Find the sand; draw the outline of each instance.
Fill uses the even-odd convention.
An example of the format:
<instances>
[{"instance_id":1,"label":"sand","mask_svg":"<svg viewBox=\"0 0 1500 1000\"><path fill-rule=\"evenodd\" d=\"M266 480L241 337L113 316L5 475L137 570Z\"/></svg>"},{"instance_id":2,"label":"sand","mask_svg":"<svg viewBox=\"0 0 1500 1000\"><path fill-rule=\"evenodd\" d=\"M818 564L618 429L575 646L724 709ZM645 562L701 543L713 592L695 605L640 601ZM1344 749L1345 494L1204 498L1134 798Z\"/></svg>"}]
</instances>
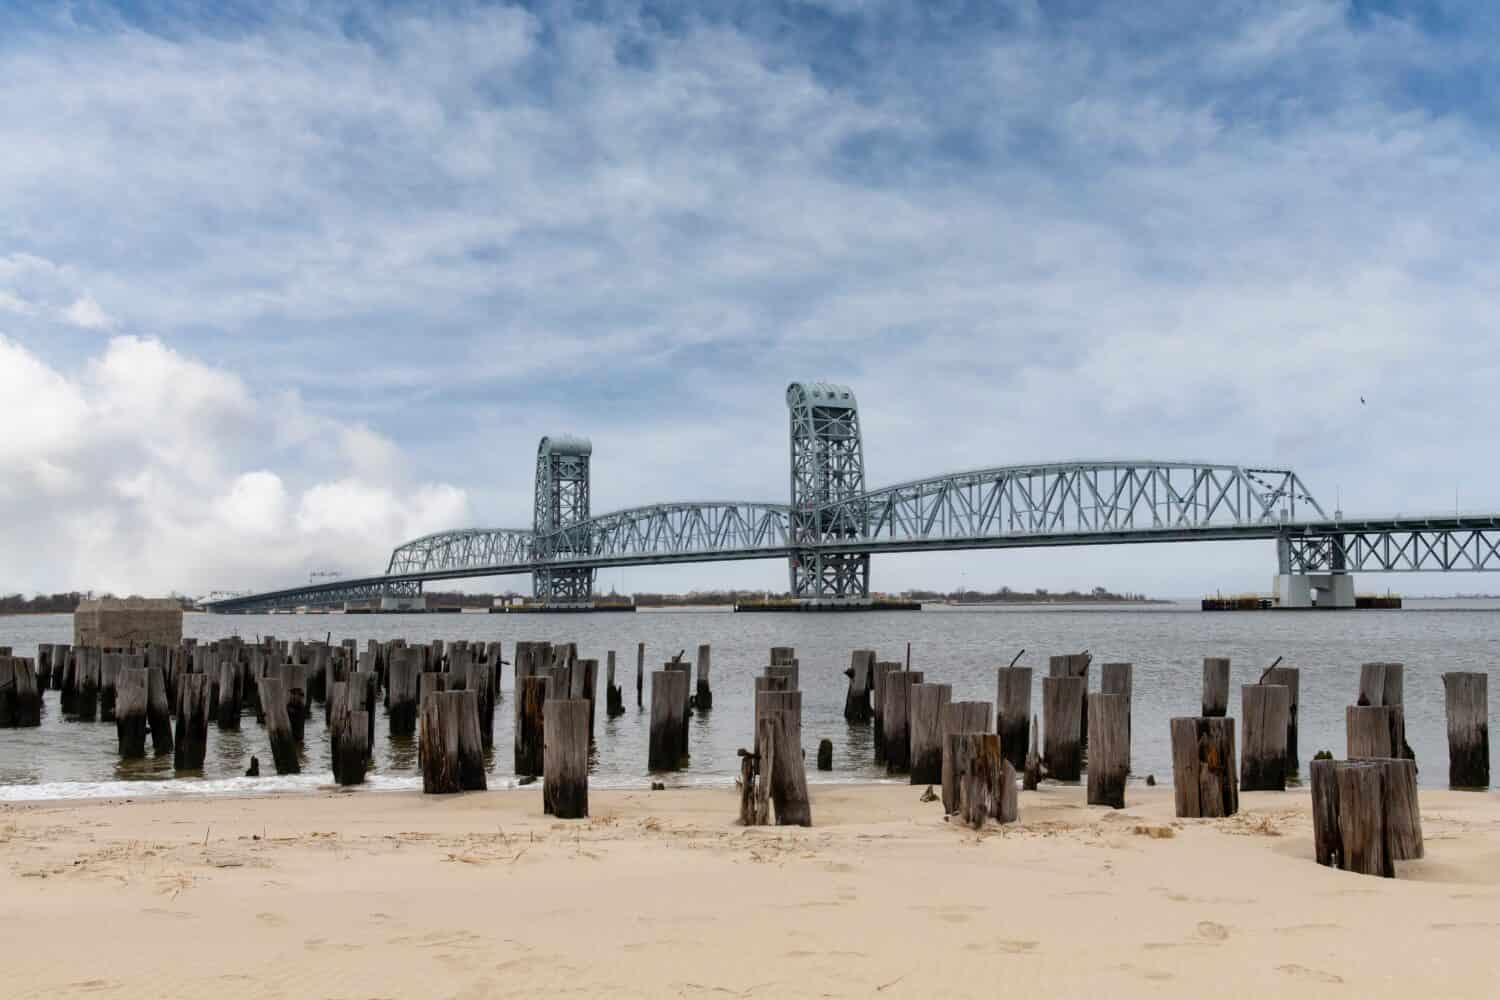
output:
<instances>
[{"instance_id":1,"label":"sand","mask_svg":"<svg viewBox=\"0 0 1500 1000\"><path fill-rule=\"evenodd\" d=\"M908 785L813 786L815 829L738 828L732 789L593 792L591 820L562 823L543 817L537 789L448 797L401 793L5 805L0 810L0 996L82 995L175 997L802 996L1033 996L1482 997L1500 992L1500 798L1489 794L1422 793L1428 859L1402 864L1396 881L1354 876L1313 864L1306 792L1244 794L1242 815L1223 821L1175 821L1169 789L1131 786L1128 810L1085 808L1080 787L1048 787L1021 796L1022 823L977 834L949 824Z\"/></svg>"}]
</instances>

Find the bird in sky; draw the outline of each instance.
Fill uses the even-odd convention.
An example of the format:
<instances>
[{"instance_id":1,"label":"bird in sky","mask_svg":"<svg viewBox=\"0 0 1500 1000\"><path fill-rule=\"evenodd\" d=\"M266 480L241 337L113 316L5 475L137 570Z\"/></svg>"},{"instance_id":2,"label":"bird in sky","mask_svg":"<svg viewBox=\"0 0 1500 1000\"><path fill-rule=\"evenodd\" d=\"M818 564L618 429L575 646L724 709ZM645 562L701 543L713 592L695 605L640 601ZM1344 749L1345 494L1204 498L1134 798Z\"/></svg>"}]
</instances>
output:
<instances>
[{"instance_id":1,"label":"bird in sky","mask_svg":"<svg viewBox=\"0 0 1500 1000\"><path fill-rule=\"evenodd\" d=\"M1365 397L1361 396L1360 401L1362 405L1366 405L1366 402Z\"/></svg>"}]
</instances>

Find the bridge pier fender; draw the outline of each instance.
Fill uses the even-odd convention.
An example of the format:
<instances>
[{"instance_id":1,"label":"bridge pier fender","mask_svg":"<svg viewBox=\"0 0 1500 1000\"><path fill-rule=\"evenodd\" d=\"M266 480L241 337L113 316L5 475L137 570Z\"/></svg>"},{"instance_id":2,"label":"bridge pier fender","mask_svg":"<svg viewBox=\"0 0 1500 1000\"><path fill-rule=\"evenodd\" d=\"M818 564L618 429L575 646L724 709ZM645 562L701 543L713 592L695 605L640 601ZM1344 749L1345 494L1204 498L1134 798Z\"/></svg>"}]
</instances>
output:
<instances>
[{"instance_id":1,"label":"bridge pier fender","mask_svg":"<svg viewBox=\"0 0 1500 1000\"><path fill-rule=\"evenodd\" d=\"M1353 576L1346 574L1303 574L1283 573L1278 575L1276 583L1277 607L1285 609L1351 609L1356 607Z\"/></svg>"}]
</instances>

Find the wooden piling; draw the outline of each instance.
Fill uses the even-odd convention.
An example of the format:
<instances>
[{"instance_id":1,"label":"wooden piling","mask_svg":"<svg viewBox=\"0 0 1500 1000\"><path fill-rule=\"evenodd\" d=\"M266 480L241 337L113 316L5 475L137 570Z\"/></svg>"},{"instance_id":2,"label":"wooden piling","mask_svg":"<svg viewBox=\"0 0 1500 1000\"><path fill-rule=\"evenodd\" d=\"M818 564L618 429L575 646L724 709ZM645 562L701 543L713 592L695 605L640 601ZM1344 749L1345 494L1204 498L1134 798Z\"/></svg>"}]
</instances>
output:
<instances>
[{"instance_id":1,"label":"wooden piling","mask_svg":"<svg viewBox=\"0 0 1500 1000\"><path fill-rule=\"evenodd\" d=\"M147 676L147 721L154 752L158 754L170 753L173 749L173 715L166 685L161 668L149 666L146 670Z\"/></svg>"},{"instance_id":2,"label":"wooden piling","mask_svg":"<svg viewBox=\"0 0 1500 1000\"><path fill-rule=\"evenodd\" d=\"M232 658L227 656L221 659L218 666L218 701L215 709L216 723L220 729L235 730L239 728L241 711L240 691L241 683L239 664Z\"/></svg>"},{"instance_id":3,"label":"wooden piling","mask_svg":"<svg viewBox=\"0 0 1500 1000\"><path fill-rule=\"evenodd\" d=\"M764 768L762 777L768 770L770 777L770 798L775 807L776 825L812 826L804 759L800 744L801 728L800 702L801 692L766 693L759 697L773 699L796 699L797 708L767 707L758 723L759 741L767 750L770 766Z\"/></svg>"},{"instance_id":4,"label":"wooden piling","mask_svg":"<svg viewBox=\"0 0 1500 1000\"><path fill-rule=\"evenodd\" d=\"M691 668L686 662L674 660L663 665L666 671L683 674L683 679L680 688L682 703L680 709L682 724L678 730L680 738L680 755L684 762L690 756L688 720L692 717Z\"/></svg>"},{"instance_id":5,"label":"wooden piling","mask_svg":"<svg viewBox=\"0 0 1500 1000\"><path fill-rule=\"evenodd\" d=\"M1223 657L1207 657L1203 659L1202 688L1202 718L1221 718L1227 716L1230 681L1230 659Z\"/></svg>"},{"instance_id":6,"label":"wooden piling","mask_svg":"<svg viewBox=\"0 0 1500 1000\"><path fill-rule=\"evenodd\" d=\"M1234 815L1238 810L1238 784L1235 747L1235 719L1187 717L1171 719L1170 726L1176 816L1180 818L1218 818Z\"/></svg>"},{"instance_id":7,"label":"wooden piling","mask_svg":"<svg viewBox=\"0 0 1500 1000\"><path fill-rule=\"evenodd\" d=\"M1452 672L1443 674L1449 755L1449 783L1451 789L1488 789L1490 782L1490 753L1488 727L1487 674L1482 672Z\"/></svg>"},{"instance_id":8,"label":"wooden piling","mask_svg":"<svg viewBox=\"0 0 1500 1000\"><path fill-rule=\"evenodd\" d=\"M259 683L266 729L276 773L280 775L300 773L300 761L296 741L293 736L288 709L288 699L283 678L279 674L262 677ZM337 746L335 742L335 769L337 777Z\"/></svg>"},{"instance_id":9,"label":"wooden piling","mask_svg":"<svg viewBox=\"0 0 1500 1000\"><path fill-rule=\"evenodd\" d=\"M588 726L589 742L593 743L595 736L595 711L597 686L598 660L593 658L579 659L575 665L575 673L579 678L579 683L575 685L575 690L581 692L583 699L587 701L589 706Z\"/></svg>"},{"instance_id":10,"label":"wooden piling","mask_svg":"<svg viewBox=\"0 0 1500 1000\"><path fill-rule=\"evenodd\" d=\"M1083 683L1079 697L1079 740L1081 759L1087 755L1087 706L1088 680L1091 658L1088 653L1049 656L1049 675L1056 677L1080 677Z\"/></svg>"},{"instance_id":11,"label":"wooden piling","mask_svg":"<svg viewBox=\"0 0 1500 1000\"><path fill-rule=\"evenodd\" d=\"M1298 740L1298 707L1300 691L1300 670L1294 667L1274 666L1264 673L1263 683L1287 687L1289 701L1286 746L1286 757L1285 770L1288 775L1296 774L1300 768Z\"/></svg>"},{"instance_id":12,"label":"wooden piling","mask_svg":"<svg viewBox=\"0 0 1500 1000\"><path fill-rule=\"evenodd\" d=\"M289 721L294 740L300 745L304 738L308 704L305 675L305 665L293 661L280 664L277 669L277 673L282 679L287 699L287 709Z\"/></svg>"},{"instance_id":13,"label":"wooden piling","mask_svg":"<svg viewBox=\"0 0 1500 1000\"><path fill-rule=\"evenodd\" d=\"M415 733L419 708L421 672L418 652L414 649L392 650L387 670L387 699L390 736L408 736Z\"/></svg>"},{"instance_id":14,"label":"wooden piling","mask_svg":"<svg viewBox=\"0 0 1500 1000\"><path fill-rule=\"evenodd\" d=\"M464 689L475 693L477 702L477 718L482 748L493 747L493 728L496 693L494 689L494 675L489 664L477 659L467 650L453 652L460 658L451 661L455 664L463 660L466 672Z\"/></svg>"},{"instance_id":15,"label":"wooden piling","mask_svg":"<svg viewBox=\"0 0 1500 1000\"><path fill-rule=\"evenodd\" d=\"M341 786L350 786L364 783L370 758L369 730L371 725L370 714L367 710L356 710L345 713L342 717L342 724L333 737L333 754L332 759L335 782ZM335 688L348 686L334 683Z\"/></svg>"},{"instance_id":16,"label":"wooden piling","mask_svg":"<svg viewBox=\"0 0 1500 1000\"><path fill-rule=\"evenodd\" d=\"M544 773L543 794L544 812L560 819L586 818L589 814L587 765L590 739L589 720L590 703L584 699L550 699L545 703L544 720Z\"/></svg>"},{"instance_id":17,"label":"wooden piling","mask_svg":"<svg viewBox=\"0 0 1500 1000\"><path fill-rule=\"evenodd\" d=\"M420 719L420 705L432 692L441 692L447 690L447 675L435 672L424 672L419 675L418 695L418 713Z\"/></svg>"},{"instance_id":18,"label":"wooden piling","mask_svg":"<svg viewBox=\"0 0 1500 1000\"><path fill-rule=\"evenodd\" d=\"M794 647L771 647L769 661L771 665L789 665L797 663L797 659Z\"/></svg>"},{"instance_id":19,"label":"wooden piling","mask_svg":"<svg viewBox=\"0 0 1500 1000\"><path fill-rule=\"evenodd\" d=\"M1039 748L1039 740L1040 724L1033 716L1030 732L1030 747L1025 760L1022 786L1023 790L1032 791L1038 788L1042 775L1042 758Z\"/></svg>"},{"instance_id":20,"label":"wooden piling","mask_svg":"<svg viewBox=\"0 0 1500 1000\"><path fill-rule=\"evenodd\" d=\"M1118 809L1125 808L1124 796L1128 766L1129 748L1127 698L1123 693L1088 693L1089 745L1086 800L1089 805L1102 805Z\"/></svg>"},{"instance_id":21,"label":"wooden piling","mask_svg":"<svg viewBox=\"0 0 1500 1000\"><path fill-rule=\"evenodd\" d=\"M800 669L797 663L790 664L773 664L766 667L765 672L766 676L777 677L786 677L790 690L800 690Z\"/></svg>"},{"instance_id":22,"label":"wooden piling","mask_svg":"<svg viewBox=\"0 0 1500 1000\"><path fill-rule=\"evenodd\" d=\"M1003 756L1018 770L1024 770L1030 738L1030 726L1032 715L1032 670L1028 667L1003 667L998 669L996 712Z\"/></svg>"},{"instance_id":23,"label":"wooden piling","mask_svg":"<svg viewBox=\"0 0 1500 1000\"><path fill-rule=\"evenodd\" d=\"M419 757L422 765L424 794L445 794L468 790L484 790L486 786L482 746L479 732L477 692L465 691L433 692L422 703L419 743Z\"/></svg>"},{"instance_id":24,"label":"wooden piling","mask_svg":"<svg viewBox=\"0 0 1500 1000\"><path fill-rule=\"evenodd\" d=\"M0 728L27 728L40 726L42 710L42 696L32 659L3 655L0 659Z\"/></svg>"},{"instance_id":25,"label":"wooden piling","mask_svg":"<svg viewBox=\"0 0 1500 1000\"><path fill-rule=\"evenodd\" d=\"M1338 824L1338 788L1336 776L1336 766L1339 762L1329 759L1316 759L1311 761L1309 771L1315 859L1318 864L1330 867L1340 867L1342 847Z\"/></svg>"},{"instance_id":26,"label":"wooden piling","mask_svg":"<svg viewBox=\"0 0 1500 1000\"><path fill-rule=\"evenodd\" d=\"M99 702L99 722L109 722L114 720L118 678L121 671L126 666L127 654L115 652L106 652L101 655L98 680Z\"/></svg>"},{"instance_id":27,"label":"wooden piling","mask_svg":"<svg viewBox=\"0 0 1500 1000\"><path fill-rule=\"evenodd\" d=\"M699 710L708 710L712 709L713 699L710 680L711 656L711 645L706 643L698 645L696 661L696 671L695 708Z\"/></svg>"},{"instance_id":28,"label":"wooden piling","mask_svg":"<svg viewBox=\"0 0 1500 1000\"><path fill-rule=\"evenodd\" d=\"M544 765L545 731L544 727L545 703L550 693L552 682L551 676L533 675L519 678L520 688L517 694L517 717L514 736L514 771L517 776L536 776L542 774Z\"/></svg>"},{"instance_id":29,"label":"wooden piling","mask_svg":"<svg viewBox=\"0 0 1500 1000\"><path fill-rule=\"evenodd\" d=\"M1042 682L1043 710L1043 767L1048 776L1056 780L1074 782L1078 781L1082 773L1083 761L1083 716L1085 703L1086 681L1082 676L1048 676Z\"/></svg>"},{"instance_id":30,"label":"wooden piling","mask_svg":"<svg viewBox=\"0 0 1500 1000\"><path fill-rule=\"evenodd\" d=\"M1384 768L1376 761L1342 762L1335 769L1335 779L1338 791L1338 817L1340 844L1340 867L1347 871L1384 877L1394 877L1394 865L1385 824L1385 783Z\"/></svg>"},{"instance_id":31,"label":"wooden piling","mask_svg":"<svg viewBox=\"0 0 1500 1000\"><path fill-rule=\"evenodd\" d=\"M1391 706L1365 706L1355 705L1346 707L1346 757L1351 760L1370 758L1398 757L1402 755L1404 724L1402 708Z\"/></svg>"},{"instance_id":32,"label":"wooden piling","mask_svg":"<svg viewBox=\"0 0 1500 1000\"><path fill-rule=\"evenodd\" d=\"M174 743L174 766L176 770L201 770L205 759L208 729L212 714L210 681L206 674L185 674L180 679Z\"/></svg>"},{"instance_id":33,"label":"wooden piling","mask_svg":"<svg viewBox=\"0 0 1500 1000\"><path fill-rule=\"evenodd\" d=\"M820 740L817 755L817 770L827 772L833 771L833 742L827 738Z\"/></svg>"},{"instance_id":34,"label":"wooden piling","mask_svg":"<svg viewBox=\"0 0 1500 1000\"><path fill-rule=\"evenodd\" d=\"M685 711L688 675L685 671L664 669L652 673L652 700L648 752L648 769L652 771L676 771L682 768L686 721Z\"/></svg>"},{"instance_id":35,"label":"wooden piling","mask_svg":"<svg viewBox=\"0 0 1500 1000\"><path fill-rule=\"evenodd\" d=\"M864 723L872 720L871 692L875 654L874 650L854 650L851 656L851 665L848 671L849 681L844 710L844 718L850 723Z\"/></svg>"},{"instance_id":36,"label":"wooden piling","mask_svg":"<svg viewBox=\"0 0 1500 1000\"><path fill-rule=\"evenodd\" d=\"M637 651L638 655L636 682L637 706L639 711L643 706L642 694L643 692L643 683L645 652L646 646L644 642L639 642Z\"/></svg>"},{"instance_id":37,"label":"wooden piling","mask_svg":"<svg viewBox=\"0 0 1500 1000\"><path fill-rule=\"evenodd\" d=\"M128 668L121 671L116 681L115 717L119 755L124 759L144 758L148 725L147 712L148 694L146 669Z\"/></svg>"},{"instance_id":38,"label":"wooden piling","mask_svg":"<svg viewBox=\"0 0 1500 1000\"><path fill-rule=\"evenodd\" d=\"M911 765L911 742L910 729L911 689L924 680L922 671L892 671L885 676L883 687L883 710L882 723L885 742L885 756L888 774L909 773Z\"/></svg>"},{"instance_id":39,"label":"wooden piling","mask_svg":"<svg viewBox=\"0 0 1500 1000\"><path fill-rule=\"evenodd\" d=\"M942 715L945 707L951 702L952 686L947 684L924 683L914 684L910 690L909 715L909 751L910 783L914 785L933 785L942 783L943 773Z\"/></svg>"},{"instance_id":40,"label":"wooden piling","mask_svg":"<svg viewBox=\"0 0 1500 1000\"><path fill-rule=\"evenodd\" d=\"M1290 692L1285 686L1266 684L1242 685L1242 712L1243 740L1240 787L1242 791L1284 791L1286 787L1286 744L1290 711Z\"/></svg>"},{"instance_id":41,"label":"wooden piling","mask_svg":"<svg viewBox=\"0 0 1500 1000\"><path fill-rule=\"evenodd\" d=\"M1414 760L1385 758L1378 761L1384 772L1385 822L1392 860L1419 860L1425 855L1418 797L1416 766Z\"/></svg>"},{"instance_id":42,"label":"wooden piling","mask_svg":"<svg viewBox=\"0 0 1500 1000\"><path fill-rule=\"evenodd\" d=\"M961 734L989 732L991 725L991 706L989 702L977 701L950 702L942 707L940 740L943 748L941 768L942 801L945 814L952 814L958 810L958 784L950 737Z\"/></svg>"},{"instance_id":43,"label":"wooden piling","mask_svg":"<svg viewBox=\"0 0 1500 1000\"><path fill-rule=\"evenodd\" d=\"M1001 754L998 734L985 733L959 733L951 735L948 751L954 763L960 821L974 829L981 829L988 820L1001 818L1004 792L1001 786L1005 779L1006 767Z\"/></svg>"},{"instance_id":44,"label":"wooden piling","mask_svg":"<svg viewBox=\"0 0 1500 1000\"><path fill-rule=\"evenodd\" d=\"M892 661L878 661L873 665L872 680L873 699L872 710L874 725L873 735L874 739L874 759L877 764L885 762L884 711L883 699L885 679L889 674L902 669L902 664Z\"/></svg>"},{"instance_id":45,"label":"wooden piling","mask_svg":"<svg viewBox=\"0 0 1500 1000\"><path fill-rule=\"evenodd\" d=\"M1101 664L1101 693L1122 695L1124 701L1125 723L1125 766L1128 774L1131 769L1132 724L1133 667L1131 663L1114 662ZM1092 747L1092 735L1088 743Z\"/></svg>"},{"instance_id":46,"label":"wooden piling","mask_svg":"<svg viewBox=\"0 0 1500 1000\"><path fill-rule=\"evenodd\" d=\"M607 654L606 683L607 718L615 718L625 713L622 688L615 683L616 652L610 649Z\"/></svg>"}]
</instances>

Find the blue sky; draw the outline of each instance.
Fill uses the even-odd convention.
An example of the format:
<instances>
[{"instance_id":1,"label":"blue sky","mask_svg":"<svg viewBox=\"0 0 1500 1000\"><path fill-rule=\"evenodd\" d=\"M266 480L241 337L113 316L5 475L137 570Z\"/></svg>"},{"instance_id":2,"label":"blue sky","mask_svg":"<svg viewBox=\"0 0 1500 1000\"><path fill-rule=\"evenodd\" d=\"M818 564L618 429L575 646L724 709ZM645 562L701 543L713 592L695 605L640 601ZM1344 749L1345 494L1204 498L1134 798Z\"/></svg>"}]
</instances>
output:
<instances>
[{"instance_id":1,"label":"blue sky","mask_svg":"<svg viewBox=\"0 0 1500 1000\"><path fill-rule=\"evenodd\" d=\"M1124 455L1286 465L1350 513L1500 508L1500 477L1485 460L1496 422L1496 59L1500 19L1487 5L1362 3L827 3L11 5L0 12L0 390L25 404L27 433L0 444L0 588L206 589L295 583L313 569L373 570L406 534L460 524L526 525L534 444L543 433L579 432L595 439L595 509L699 496L780 499L786 495L785 383L818 376L852 384L863 402L871 484L996 463ZM1275 560L1266 545L895 557L876 567L876 586L1109 586L1191 596L1204 589L1266 589ZM625 587L784 586L784 567L761 563L628 572ZM1483 587L1482 579L1367 579L1413 593Z\"/></svg>"}]
</instances>

